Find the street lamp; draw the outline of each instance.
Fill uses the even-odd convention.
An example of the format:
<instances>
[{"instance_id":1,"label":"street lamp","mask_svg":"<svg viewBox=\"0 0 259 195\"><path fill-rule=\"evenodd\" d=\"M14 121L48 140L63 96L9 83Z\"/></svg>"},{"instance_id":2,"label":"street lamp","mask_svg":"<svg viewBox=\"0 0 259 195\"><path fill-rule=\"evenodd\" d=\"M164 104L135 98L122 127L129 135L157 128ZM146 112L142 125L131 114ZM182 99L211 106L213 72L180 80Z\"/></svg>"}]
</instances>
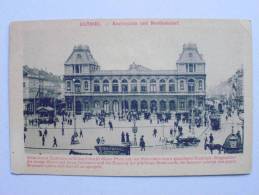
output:
<instances>
[{"instance_id":1,"label":"street lamp","mask_svg":"<svg viewBox=\"0 0 259 195\"><path fill-rule=\"evenodd\" d=\"M132 128L132 132L134 133L134 138L133 145L136 146L137 146L137 141L136 134L138 130L138 127L136 125L136 121L134 118L133 124L134 124Z\"/></svg>"},{"instance_id":2,"label":"street lamp","mask_svg":"<svg viewBox=\"0 0 259 195\"><path fill-rule=\"evenodd\" d=\"M74 134L76 131L76 100L75 102L76 94L76 80L77 79L73 78L74 88L74 96L73 100L75 100L73 102L74 106L73 107L73 111L74 125Z\"/></svg>"}]
</instances>

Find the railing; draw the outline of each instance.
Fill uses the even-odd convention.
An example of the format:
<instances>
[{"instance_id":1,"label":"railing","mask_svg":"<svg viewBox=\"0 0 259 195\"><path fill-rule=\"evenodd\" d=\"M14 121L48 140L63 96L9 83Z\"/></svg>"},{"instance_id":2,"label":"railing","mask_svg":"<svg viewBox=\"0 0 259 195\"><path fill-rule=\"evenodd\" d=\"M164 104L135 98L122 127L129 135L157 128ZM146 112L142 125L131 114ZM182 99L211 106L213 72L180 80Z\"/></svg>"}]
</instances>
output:
<instances>
[{"instance_id":1,"label":"railing","mask_svg":"<svg viewBox=\"0 0 259 195\"><path fill-rule=\"evenodd\" d=\"M171 95L204 95L207 93L204 91L186 92L86 92L82 91L84 92L76 92L78 93L70 92L65 92L65 95L70 95L83 96L87 95L96 96L103 96L112 95L121 96L125 96L130 95L128 96L137 95Z\"/></svg>"}]
</instances>

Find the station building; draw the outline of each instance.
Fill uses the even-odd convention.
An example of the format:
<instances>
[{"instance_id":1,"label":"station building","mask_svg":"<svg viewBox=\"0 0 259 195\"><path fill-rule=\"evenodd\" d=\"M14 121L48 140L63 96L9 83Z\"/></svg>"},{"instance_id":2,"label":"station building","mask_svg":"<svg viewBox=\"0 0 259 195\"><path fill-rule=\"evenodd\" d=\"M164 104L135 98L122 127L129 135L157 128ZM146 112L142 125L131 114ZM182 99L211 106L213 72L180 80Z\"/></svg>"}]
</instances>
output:
<instances>
[{"instance_id":1,"label":"station building","mask_svg":"<svg viewBox=\"0 0 259 195\"><path fill-rule=\"evenodd\" d=\"M122 113L132 111L158 113L174 112L181 113L188 112L195 107L204 108L205 104L206 90L206 85L205 62L202 56L199 52L196 44L187 43L183 45L183 49L176 61L176 70L172 69L164 70L154 70L138 64L132 63L127 70L102 70L94 58L88 46L79 45L74 47L72 52L64 64L64 92L67 109L68 112L73 112L74 104L76 114L92 113L95 114L103 111L107 113Z\"/></svg>"}]
</instances>

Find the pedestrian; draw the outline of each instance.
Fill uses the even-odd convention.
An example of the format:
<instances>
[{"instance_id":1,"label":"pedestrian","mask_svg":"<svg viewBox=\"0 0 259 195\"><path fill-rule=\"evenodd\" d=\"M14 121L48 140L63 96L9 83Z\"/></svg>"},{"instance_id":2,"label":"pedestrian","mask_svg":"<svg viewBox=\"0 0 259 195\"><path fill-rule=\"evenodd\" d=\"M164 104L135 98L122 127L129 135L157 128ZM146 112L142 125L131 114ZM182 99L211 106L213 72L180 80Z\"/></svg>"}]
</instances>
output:
<instances>
[{"instance_id":1,"label":"pedestrian","mask_svg":"<svg viewBox=\"0 0 259 195\"><path fill-rule=\"evenodd\" d=\"M42 131L40 129L39 131L39 135L41 138L42 134Z\"/></svg>"},{"instance_id":2,"label":"pedestrian","mask_svg":"<svg viewBox=\"0 0 259 195\"><path fill-rule=\"evenodd\" d=\"M96 142L99 146L101 139L100 141L100 137L97 137Z\"/></svg>"},{"instance_id":3,"label":"pedestrian","mask_svg":"<svg viewBox=\"0 0 259 195\"><path fill-rule=\"evenodd\" d=\"M173 129L171 127L170 131L170 135L172 138L173 134Z\"/></svg>"},{"instance_id":4,"label":"pedestrian","mask_svg":"<svg viewBox=\"0 0 259 195\"><path fill-rule=\"evenodd\" d=\"M156 137L157 135L157 130L158 129L154 128L153 133L153 137Z\"/></svg>"},{"instance_id":5,"label":"pedestrian","mask_svg":"<svg viewBox=\"0 0 259 195\"><path fill-rule=\"evenodd\" d=\"M129 137L129 133L127 131L126 133L126 143L130 143Z\"/></svg>"},{"instance_id":6,"label":"pedestrian","mask_svg":"<svg viewBox=\"0 0 259 195\"><path fill-rule=\"evenodd\" d=\"M64 128L63 125L61 131L62 129L62 136L64 136Z\"/></svg>"},{"instance_id":7,"label":"pedestrian","mask_svg":"<svg viewBox=\"0 0 259 195\"><path fill-rule=\"evenodd\" d=\"M140 139L140 145L141 151L145 151L145 146L144 135L142 135Z\"/></svg>"},{"instance_id":8,"label":"pedestrian","mask_svg":"<svg viewBox=\"0 0 259 195\"><path fill-rule=\"evenodd\" d=\"M26 140L26 134L24 132L24 144Z\"/></svg>"},{"instance_id":9,"label":"pedestrian","mask_svg":"<svg viewBox=\"0 0 259 195\"><path fill-rule=\"evenodd\" d=\"M46 145L45 144L45 137L46 136L42 135L42 146Z\"/></svg>"},{"instance_id":10,"label":"pedestrian","mask_svg":"<svg viewBox=\"0 0 259 195\"><path fill-rule=\"evenodd\" d=\"M207 139L207 135L205 135L204 146L205 151L206 150L208 138Z\"/></svg>"},{"instance_id":11,"label":"pedestrian","mask_svg":"<svg viewBox=\"0 0 259 195\"><path fill-rule=\"evenodd\" d=\"M100 143L103 145L104 143L105 145L105 141L104 137L101 137Z\"/></svg>"},{"instance_id":12,"label":"pedestrian","mask_svg":"<svg viewBox=\"0 0 259 195\"><path fill-rule=\"evenodd\" d=\"M45 138L46 137L47 137L48 132L46 128L44 131Z\"/></svg>"},{"instance_id":13,"label":"pedestrian","mask_svg":"<svg viewBox=\"0 0 259 195\"><path fill-rule=\"evenodd\" d=\"M71 137L71 145L75 144L74 143L75 138L73 134Z\"/></svg>"},{"instance_id":14,"label":"pedestrian","mask_svg":"<svg viewBox=\"0 0 259 195\"><path fill-rule=\"evenodd\" d=\"M125 143L125 136L124 131L122 131L121 136L121 143Z\"/></svg>"},{"instance_id":15,"label":"pedestrian","mask_svg":"<svg viewBox=\"0 0 259 195\"><path fill-rule=\"evenodd\" d=\"M80 138L83 137L83 133L81 128L80 131L80 137L79 135Z\"/></svg>"},{"instance_id":16,"label":"pedestrian","mask_svg":"<svg viewBox=\"0 0 259 195\"><path fill-rule=\"evenodd\" d=\"M211 132L209 138L209 143L212 144L213 144L214 138Z\"/></svg>"},{"instance_id":17,"label":"pedestrian","mask_svg":"<svg viewBox=\"0 0 259 195\"><path fill-rule=\"evenodd\" d=\"M57 140L55 136L53 138L53 143L52 147L57 147Z\"/></svg>"},{"instance_id":18,"label":"pedestrian","mask_svg":"<svg viewBox=\"0 0 259 195\"><path fill-rule=\"evenodd\" d=\"M108 122L110 130L113 131L113 125L111 121L109 119L109 122Z\"/></svg>"}]
</instances>

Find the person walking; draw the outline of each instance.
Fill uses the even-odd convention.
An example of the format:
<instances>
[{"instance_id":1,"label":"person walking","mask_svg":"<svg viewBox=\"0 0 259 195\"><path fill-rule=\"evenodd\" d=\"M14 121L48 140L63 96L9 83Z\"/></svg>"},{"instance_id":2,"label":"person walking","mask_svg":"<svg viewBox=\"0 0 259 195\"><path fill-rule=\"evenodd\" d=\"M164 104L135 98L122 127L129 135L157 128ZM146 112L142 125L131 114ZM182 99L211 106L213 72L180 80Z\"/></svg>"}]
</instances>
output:
<instances>
[{"instance_id":1,"label":"person walking","mask_svg":"<svg viewBox=\"0 0 259 195\"><path fill-rule=\"evenodd\" d=\"M108 125L109 123L109 128L112 132L113 130L113 125L111 121L109 119Z\"/></svg>"},{"instance_id":2,"label":"person walking","mask_svg":"<svg viewBox=\"0 0 259 195\"><path fill-rule=\"evenodd\" d=\"M125 143L125 135L124 131L122 131L121 136L121 143Z\"/></svg>"},{"instance_id":3,"label":"person walking","mask_svg":"<svg viewBox=\"0 0 259 195\"><path fill-rule=\"evenodd\" d=\"M53 143L52 147L57 147L57 140L55 136L53 138Z\"/></svg>"},{"instance_id":4,"label":"person walking","mask_svg":"<svg viewBox=\"0 0 259 195\"><path fill-rule=\"evenodd\" d=\"M204 149L206 150L208 140L207 135L205 135L204 144Z\"/></svg>"},{"instance_id":5,"label":"person walking","mask_svg":"<svg viewBox=\"0 0 259 195\"><path fill-rule=\"evenodd\" d=\"M170 131L170 136L173 137L173 128L171 128Z\"/></svg>"},{"instance_id":6,"label":"person walking","mask_svg":"<svg viewBox=\"0 0 259 195\"><path fill-rule=\"evenodd\" d=\"M140 145L141 151L145 151L145 146L144 135L142 135L140 139Z\"/></svg>"},{"instance_id":7,"label":"person walking","mask_svg":"<svg viewBox=\"0 0 259 195\"><path fill-rule=\"evenodd\" d=\"M40 129L39 131L39 135L41 138L42 134L42 131Z\"/></svg>"},{"instance_id":8,"label":"person walking","mask_svg":"<svg viewBox=\"0 0 259 195\"><path fill-rule=\"evenodd\" d=\"M209 143L212 144L213 144L214 138L211 132L209 138Z\"/></svg>"},{"instance_id":9,"label":"person walking","mask_svg":"<svg viewBox=\"0 0 259 195\"><path fill-rule=\"evenodd\" d=\"M42 135L42 146L46 145L45 144L45 135Z\"/></svg>"},{"instance_id":10,"label":"person walking","mask_svg":"<svg viewBox=\"0 0 259 195\"><path fill-rule=\"evenodd\" d=\"M48 132L46 128L45 127L44 134L46 138L48 133Z\"/></svg>"},{"instance_id":11,"label":"person walking","mask_svg":"<svg viewBox=\"0 0 259 195\"><path fill-rule=\"evenodd\" d=\"M127 131L126 133L126 143L130 143L129 137L129 133Z\"/></svg>"},{"instance_id":12,"label":"person walking","mask_svg":"<svg viewBox=\"0 0 259 195\"><path fill-rule=\"evenodd\" d=\"M80 135L79 136L80 138L83 137L83 133L81 128L80 131Z\"/></svg>"},{"instance_id":13,"label":"person walking","mask_svg":"<svg viewBox=\"0 0 259 195\"><path fill-rule=\"evenodd\" d=\"M100 141L100 137L97 137L96 141L97 145L99 145L101 140Z\"/></svg>"},{"instance_id":14,"label":"person walking","mask_svg":"<svg viewBox=\"0 0 259 195\"><path fill-rule=\"evenodd\" d=\"M153 133L153 137L156 137L157 135L157 130L158 129L154 128Z\"/></svg>"}]
</instances>

